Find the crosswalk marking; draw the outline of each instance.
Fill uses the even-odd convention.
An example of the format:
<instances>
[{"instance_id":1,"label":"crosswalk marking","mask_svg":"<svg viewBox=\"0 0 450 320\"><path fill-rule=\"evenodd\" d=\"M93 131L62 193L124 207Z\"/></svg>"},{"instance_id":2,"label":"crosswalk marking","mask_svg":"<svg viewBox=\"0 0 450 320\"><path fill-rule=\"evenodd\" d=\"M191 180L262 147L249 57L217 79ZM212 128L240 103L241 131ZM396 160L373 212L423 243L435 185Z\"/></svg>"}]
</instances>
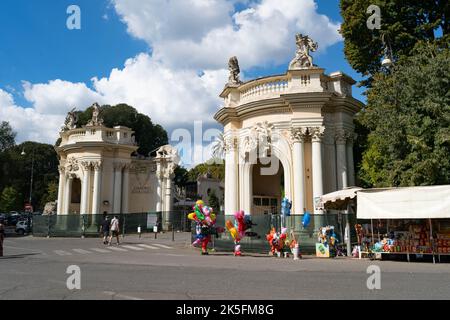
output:
<instances>
[{"instance_id":1,"label":"crosswalk marking","mask_svg":"<svg viewBox=\"0 0 450 320\"><path fill-rule=\"evenodd\" d=\"M162 244L158 244L154 243L153 245L163 248L167 249L171 249L173 248Z\"/></svg>"},{"instance_id":2,"label":"crosswalk marking","mask_svg":"<svg viewBox=\"0 0 450 320\"><path fill-rule=\"evenodd\" d=\"M81 254L88 254L92 253L92 252L82 249L72 249L73 251Z\"/></svg>"},{"instance_id":3,"label":"crosswalk marking","mask_svg":"<svg viewBox=\"0 0 450 320\"><path fill-rule=\"evenodd\" d=\"M142 248L129 245L123 245L122 247L133 250L138 251L145 250Z\"/></svg>"},{"instance_id":4,"label":"crosswalk marking","mask_svg":"<svg viewBox=\"0 0 450 320\"><path fill-rule=\"evenodd\" d=\"M62 250L55 250L54 252L58 255L63 256L68 255L72 255L72 253Z\"/></svg>"},{"instance_id":5,"label":"crosswalk marking","mask_svg":"<svg viewBox=\"0 0 450 320\"><path fill-rule=\"evenodd\" d=\"M111 253L111 251L103 249L97 248L91 248L90 250L101 253Z\"/></svg>"},{"instance_id":6,"label":"crosswalk marking","mask_svg":"<svg viewBox=\"0 0 450 320\"><path fill-rule=\"evenodd\" d=\"M138 246L149 249L157 250L161 249L153 246L152 246L144 244L138 244Z\"/></svg>"},{"instance_id":7,"label":"crosswalk marking","mask_svg":"<svg viewBox=\"0 0 450 320\"><path fill-rule=\"evenodd\" d=\"M117 247L112 247L112 246L108 248L108 249L116 251L119 251L124 252L129 250Z\"/></svg>"}]
</instances>

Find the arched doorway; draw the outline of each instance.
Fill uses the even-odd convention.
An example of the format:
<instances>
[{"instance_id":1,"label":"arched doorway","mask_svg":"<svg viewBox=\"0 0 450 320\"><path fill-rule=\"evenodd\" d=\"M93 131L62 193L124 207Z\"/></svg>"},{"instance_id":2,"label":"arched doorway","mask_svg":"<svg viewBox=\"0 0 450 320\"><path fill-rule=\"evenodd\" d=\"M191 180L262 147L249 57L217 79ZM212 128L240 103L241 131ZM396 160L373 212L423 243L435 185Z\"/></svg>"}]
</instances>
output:
<instances>
[{"instance_id":1,"label":"arched doorway","mask_svg":"<svg viewBox=\"0 0 450 320\"><path fill-rule=\"evenodd\" d=\"M78 178L74 178L72 182L71 198L69 210L69 213L80 213L81 193L81 180Z\"/></svg>"},{"instance_id":2,"label":"arched doorway","mask_svg":"<svg viewBox=\"0 0 450 320\"><path fill-rule=\"evenodd\" d=\"M275 157L258 159L256 164L252 165L251 171L252 187L251 215L256 215L279 214L281 209L281 201L285 194L285 177L283 165L279 159Z\"/></svg>"}]
</instances>

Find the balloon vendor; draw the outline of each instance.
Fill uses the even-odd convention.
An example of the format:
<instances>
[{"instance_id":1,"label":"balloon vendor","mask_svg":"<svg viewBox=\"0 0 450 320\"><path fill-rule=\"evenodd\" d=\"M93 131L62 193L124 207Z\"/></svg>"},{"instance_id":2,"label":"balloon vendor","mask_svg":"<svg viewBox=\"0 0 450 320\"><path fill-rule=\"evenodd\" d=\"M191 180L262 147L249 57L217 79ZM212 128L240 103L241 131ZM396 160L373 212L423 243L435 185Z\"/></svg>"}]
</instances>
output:
<instances>
[{"instance_id":1,"label":"balloon vendor","mask_svg":"<svg viewBox=\"0 0 450 320\"><path fill-rule=\"evenodd\" d=\"M244 211L240 210L242 211L235 212L234 216L235 220L235 223L229 220L226 221L226 227L232 237L234 241L235 246L234 251L234 256L241 256L241 247L240 242L245 235L247 230L251 228L252 224L251 218L249 215L245 215Z\"/></svg>"},{"instance_id":2,"label":"balloon vendor","mask_svg":"<svg viewBox=\"0 0 450 320\"><path fill-rule=\"evenodd\" d=\"M216 217L211 207L205 206L203 200L198 200L193 208L194 212L188 214L188 219L196 222L196 238L192 245L195 246L201 245L202 251L202 255L209 255L207 250L208 244L211 240L211 235L216 233L215 225L216 221Z\"/></svg>"}]
</instances>

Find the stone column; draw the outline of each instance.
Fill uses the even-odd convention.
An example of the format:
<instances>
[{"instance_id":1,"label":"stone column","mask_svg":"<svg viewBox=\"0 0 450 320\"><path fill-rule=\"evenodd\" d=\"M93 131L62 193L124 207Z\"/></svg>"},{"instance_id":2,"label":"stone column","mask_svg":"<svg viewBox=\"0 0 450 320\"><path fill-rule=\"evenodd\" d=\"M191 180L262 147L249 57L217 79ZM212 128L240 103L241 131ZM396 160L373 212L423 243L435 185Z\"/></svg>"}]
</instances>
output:
<instances>
[{"instance_id":1,"label":"stone column","mask_svg":"<svg viewBox=\"0 0 450 320\"><path fill-rule=\"evenodd\" d=\"M117 214L121 213L121 203L122 193L121 195L122 189L122 172L123 164L121 163L114 163L114 188L113 209L113 214Z\"/></svg>"},{"instance_id":2,"label":"stone column","mask_svg":"<svg viewBox=\"0 0 450 320\"><path fill-rule=\"evenodd\" d=\"M63 213L64 215L68 215L69 213L71 201L72 187L73 178L70 174L65 178L65 182L64 193L65 191L64 200Z\"/></svg>"},{"instance_id":3,"label":"stone column","mask_svg":"<svg viewBox=\"0 0 450 320\"><path fill-rule=\"evenodd\" d=\"M323 166L322 159L322 140L324 132L324 127L315 127L311 129L312 147L312 170L313 194L314 214L323 214L323 210L317 210L315 207L316 199L323 195L323 175L322 171Z\"/></svg>"},{"instance_id":4,"label":"stone column","mask_svg":"<svg viewBox=\"0 0 450 320\"><path fill-rule=\"evenodd\" d=\"M238 210L238 196L239 192L238 179L237 147L236 137L232 136L226 137L226 145L225 168L225 215L232 215Z\"/></svg>"},{"instance_id":5,"label":"stone column","mask_svg":"<svg viewBox=\"0 0 450 320\"><path fill-rule=\"evenodd\" d=\"M355 177L354 162L353 149L354 141L356 138L356 134L350 133L350 131L347 135L346 153L348 174L348 185L351 186L355 186Z\"/></svg>"},{"instance_id":6,"label":"stone column","mask_svg":"<svg viewBox=\"0 0 450 320\"><path fill-rule=\"evenodd\" d=\"M125 213L129 213L128 203L129 201L129 171L130 165L128 164L124 166L123 173L123 180L122 185L123 183L122 194L122 212Z\"/></svg>"},{"instance_id":7,"label":"stone column","mask_svg":"<svg viewBox=\"0 0 450 320\"><path fill-rule=\"evenodd\" d=\"M157 212L161 212L163 210L162 205L162 179L160 176L160 174L157 174L158 181L157 186L157 197L156 210Z\"/></svg>"},{"instance_id":8,"label":"stone column","mask_svg":"<svg viewBox=\"0 0 450 320\"><path fill-rule=\"evenodd\" d=\"M58 167L59 173L59 179L58 192L57 209L57 213L58 215L63 214L64 193L65 177L65 168L64 166L60 166Z\"/></svg>"},{"instance_id":9,"label":"stone column","mask_svg":"<svg viewBox=\"0 0 450 320\"><path fill-rule=\"evenodd\" d=\"M100 205L101 185L101 165L102 165L100 161L94 163L93 167L94 171L94 188L93 193L92 214L99 214L100 212Z\"/></svg>"},{"instance_id":10,"label":"stone column","mask_svg":"<svg viewBox=\"0 0 450 320\"><path fill-rule=\"evenodd\" d=\"M347 177L346 142L346 134L344 130L338 130L336 133L336 140L337 162L337 176L338 190L345 189L348 185Z\"/></svg>"},{"instance_id":11,"label":"stone column","mask_svg":"<svg viewBox=\"0 0 450 320\"><path fill-rule=\"evenodd\" d=\"M305 200L305 176L304 153L304 139L306 132L306 128L293 128L291 134L293 141L293 169L294 181L293 204L293 214L303 214L305 207L306 209Z\"/></svg>"},{"instance_id":12,"label":"stone column","mask_svg":"<svg viewBox=\"0 0 450 320\"><path fill-rule=\"evenodd\" d=\"M83 180L81 190L81 199L80 210L80 214L88 214L89 212L89 206L90 176L90 172L91 164L88 162L83 162L81 163L83 170Z\"/></svg>"}]
</instances>

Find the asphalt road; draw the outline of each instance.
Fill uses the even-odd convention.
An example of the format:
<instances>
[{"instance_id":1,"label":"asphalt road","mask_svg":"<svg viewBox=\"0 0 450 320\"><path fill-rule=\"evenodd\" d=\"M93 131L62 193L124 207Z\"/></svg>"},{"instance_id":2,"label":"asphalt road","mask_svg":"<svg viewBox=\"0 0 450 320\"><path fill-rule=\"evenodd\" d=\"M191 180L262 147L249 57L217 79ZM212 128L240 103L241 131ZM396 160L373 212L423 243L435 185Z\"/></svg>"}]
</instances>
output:
<instances>
[{"instance_id":1,"label":"asphalt road","mask_svg":"<svg viewBox=\"0 0 450 320\"><path fill-rule=\"evenodd\" d=\"M155 240L152 236L138 237L126 237L120 246L105 247L99 239L24 238L7 238L4 244L5 257L0 258L0 299L120 299L129 300L152 299L306 299L450 299L450 264L416 263L360 260L343 258L331 259L320 259L313 257L306 257L298 261L258 255L235 257L228 253L214 253L208 256L200 256L199 250L189 247L189 234L176 234L176 241L172 243L170 234L160 236ZM70 265L77 265L81 271L81 290L68 290L66 283L69 276L66 271ZM378 265L381 271L381 289L369 290L367 286L367 268L371 265Z\"/></svg>"}]
</instances>

